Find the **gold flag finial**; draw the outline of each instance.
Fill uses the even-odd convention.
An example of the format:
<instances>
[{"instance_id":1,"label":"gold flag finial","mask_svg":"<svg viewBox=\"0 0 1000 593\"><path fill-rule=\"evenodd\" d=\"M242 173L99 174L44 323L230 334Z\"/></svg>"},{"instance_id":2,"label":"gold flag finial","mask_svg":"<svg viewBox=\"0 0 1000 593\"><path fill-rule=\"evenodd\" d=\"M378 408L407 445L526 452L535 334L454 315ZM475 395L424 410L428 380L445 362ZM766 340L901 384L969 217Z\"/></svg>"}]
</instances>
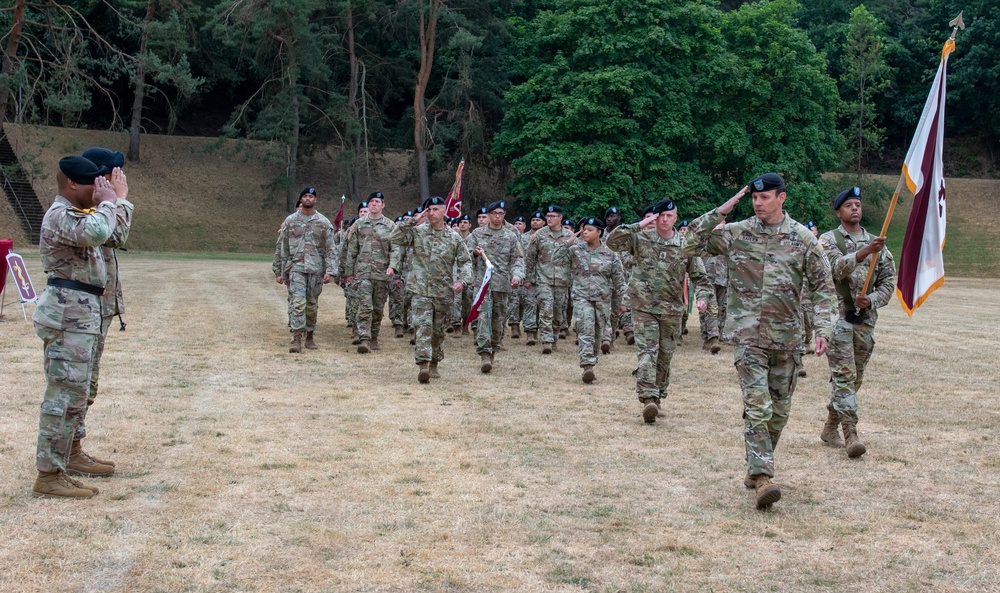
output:
<instances>
[{"instance_id":1,"label":"gold flag finial","mask_svg":"<svg viewBox=\"0 0 1000 593\"><path fill-rule=\"evenodd\" d=\"M955 34L959 28L960 29L964 30L965 26L963 18L964 11L960 11L959 15L948 24L953 27L952 39L955 39Z\"/></svg>"}]
</instances>

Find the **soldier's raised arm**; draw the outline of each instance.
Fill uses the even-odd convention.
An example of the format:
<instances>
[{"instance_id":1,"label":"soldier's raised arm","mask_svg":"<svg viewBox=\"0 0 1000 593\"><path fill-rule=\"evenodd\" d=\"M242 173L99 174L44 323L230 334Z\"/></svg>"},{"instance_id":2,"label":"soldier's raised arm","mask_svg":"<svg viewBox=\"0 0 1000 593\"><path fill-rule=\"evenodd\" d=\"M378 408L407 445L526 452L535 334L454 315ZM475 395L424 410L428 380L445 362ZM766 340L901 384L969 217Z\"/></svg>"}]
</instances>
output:
<instances>
[{"instance_id":1,"label":"soldier's raised arm","mask_svg":"<svg viewBox=\"0 0 1000 593\"><path fill-rule=\"evenodd\" d=\"M700 257L727 254L732 239L727 232L725 221L727 216L735 207L738 202L747 192L750 187L744 186L732 197L723 204L697 218L690 223L684 239L682 248L686 254Z\"/></svg>"},{"instance_id":2,"label":"soldier's raised arm","mask_svg":"<svg viewBox=\"0 0 1000 593\"><path fill-rule=\"evenodd\" d=\"M403 269L406 247L414 245L414 238L415 234L413 230L418 223L418 218L421 222L425 217L420 215L407 219L395 226L389 238L390 244L394 247L390 254L389 267L399 273Z\"/></svg>"}]
</instances>

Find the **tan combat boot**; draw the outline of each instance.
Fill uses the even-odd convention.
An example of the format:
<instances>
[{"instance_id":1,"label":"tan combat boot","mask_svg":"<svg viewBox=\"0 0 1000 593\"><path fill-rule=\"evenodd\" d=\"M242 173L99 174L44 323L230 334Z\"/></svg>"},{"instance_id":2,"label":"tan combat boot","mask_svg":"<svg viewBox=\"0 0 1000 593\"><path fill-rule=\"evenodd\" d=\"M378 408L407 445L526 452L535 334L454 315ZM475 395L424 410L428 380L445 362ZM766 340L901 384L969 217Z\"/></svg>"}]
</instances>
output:
<instances>
[{"instance_id":1,"label":"tan combat boot","mask_svg":"<svg viewBox=\"0 0 1000 593\"><path fill-rule=\"evenodd\" d=\"M765 474L758 474L753 476L756 492L756 509L761 510L766 509L781 498L781 492L779 486L771 482L770 477Z\"/></svg>"},{"instance_id":2,"label":"tan combat boot","mask_svg":"<svg viewBox=\"0 0 1000 593\"><path fill-rule=\"evenodd\" d=\"M744 486L748 489L753 489L756 487L756 483L755 478L750 475L748 470L744 477L743 482Z\"/></svg>"},{"instance_id":3,"label":"tan combat boot","mask_svg":"<svg viewBox=\"0 0 1000 593\"><path fill-rule=\"evenodd\" d=\"M98 463L103 465L107 465L113 467L117 467L114 461L104 459L92 454L88 452L87 455L93 460ZM82 447L82 442L81 445Z\"/></svg>"},{"instance_id":4,"label":"tan combat boot","mask_svg":"<svg viewBox=\"0 0 1000 593\"><path fill-rule=\"evenodd\" d=\"M71 447L70 455L67 461L66 468L67 472L70 473L92 477L107 477L113 475L115 471L114 466L101 464L83 451L79 440L74 440Z\"/></svg>"},{"instance_id":5,"label":"tan combat boot","mask_svg":"<svg viewBox=\"0 0 1000 593\"><path fill-rule=\"evenodd\" d=\"M835 409L831 406L827 406L828 412L828 417L821 433L820 438L827 446L835 448L843 448L845 444L839 433L839 415Z\"/></svg>"},{"instance_id":6,"label":"tan combat boot","mask_svg":"<svg viewBox=\"0 0 1000 593\"><path fill-rule=\"evenodd\" d=\"M39 471L32 489L32 495L37 498L75 498L84 499L93 497L96 493L93 489L76 486L80 482L69 481L62 471L58 470L50 472Z\"/></svg>"},{"instance_id":7,"label":"tan combat boot","mask_svg":"<svg viewBox=\"0 0 1000 593\"><path fill-rule=\"evenodd\" d=\"M612 346L611 342L606 340L602 342L601 346L601 350L602 354L608 354L611 352Z\"/></svg>"},{"instance_id":8,"label":"tan combat boot","mask_svg":"<svg viewBox=\"0 0 1000 593\"><path fill-rule=\"evenodd\" d=\"M864 444L860 440L857 434L856 427L856 421L844 421L840 423L842 425L847 452L849 458L857 458L865 454L867 450Z\"/></svg>"},{"instance_id":9,"label":"tan combat boot","mask_svg":"<svg viewBox=\"0 0 1000 593\"><path fill-rule=\"evenodd\" d=\"M370 342L370 347L372 351L380 350L380 346L378 342L378 338L377 337L373 337Z\"/></svg>"},{"instance_id":10,"label":"tan combat boot","mask_svg":"<svg viewBox=\"0 0 1000 593\"><path fill-rule=\"evenodd\" d=\"M307 331L305 338L304 347L308 349L317 349L317 346L314 340L314 331Z\"/></svg>"},{"instance_id":11,"label":"tan combat boot","mask_svg":"<svg viewBox=\"0 0 1000 593\"><path fill-rule=\"evenodd\" d=\"M432 361L429 365L429 377L433 379L441 378L438 370L438 361Z\"/></svg>"},{"instance_id":12,"label":"tan combat boot","mask_svg":"<svg viewBox=\"0 0 1000 593\"><path fill-rule=\"evenodd\" d=\"M542 350L542 354L546 355L551 354L554 349L554 343L543 343Z\"/></svg>"},{"instance_id":13,"label":"tan combat boot","mask_svg":"<svg viewBox=\"0 0 1000 593\"><path fill-rule=\"evenodd\" d=\"M404 337L404 330L402 325L396 325L395 327L394 325L395 334L395 338L399 339Z\"/></svg>"},{"instance_id":14,"label":"tan combat boot","mask_svg":"<svg viewBox=\"0 0 1000 593\"><path fill-rule=\"evenodd\" d=\"M704 350L709 351L712 355L716 355L721 351L721 347L719 343L719 339L716 337L712 337L705 341L703 348Z\"/></svg>"},{"instance_id":15,"label":"tan combat boot","mask_svg":"<svg viewBox=\"0 0 1000 593\"><path fill-rule=\"evenodd\" d=\"M644 398L640 401L644 404L642 414L645 424L654 424L660 411L659 407L656 402L656 398Z\"/></svg>"},{"instance_id":16,"label":"tan combat boot","mask_svg":"<svg viewBox=\"0 0 1000 593\"><path fill-rule=\"evenodd\" d=\"M492 369L492 355L488 353L481 353L481 372L485 374L490 372Z\"/></svg>"},{"instance_id":17,"label":"tan combat boot","mask_svg":"<svg viewBox=\"0 0 1000 593\"><path fill-rule=\"evenodd\" d=\"M418 363L419 370L418 373L418 381L421 383L428 383L430 379L429 362L425 361L422 361Z\"/></svg>"},{"instance_id":18,"label":"tan combat boot","mask_svg":"<svg viewBox=\"0 0 1000 593\"><path fill-rule=\"evenodd\" d=\"M568 335L568 333L566 329L560 329L558 333L558 339L566 339Z\"/></svg>"},{"instance_id":19,"label":"tan combat boot","mask_svg":"<svg viewBox=\"0 0 1000 593\"><path fill-rule=\"evenodd\" d=\"M300 330L293 330L291 336L291 340L289 349L289 353L300 353L302 349L302 334Z\"/></svg>"},{"instance_id":20,"label":"tan combat boot","mask_svg":"<svg viewBox=\"0 0 1000 593\"><path fill-rule=\"evenodd\" d=\"M527 336L526 345L531 346L537 344L537 331L528 331Z\"/></svg>"},{"instance_id":21,"label":"tan combat boot","mask_svg":"<svg viewBox=\"0 0 1000 593\"><path fill-rule=\"evenodd\" d=\"M625 337L627 345L634 345L635 342L634 333L630 331L625 331Z\"/></svg>"},{"instance_id":22,"label":"tan combat boot","mask_svg":"<svg viewBox=\"0 0 1000 593\"><path fill-rule=\"evenodd\" d=\"M357 352L362 354L369 353L371 350L370 342L367 340L361 340L357 348Z\"/></svg>"},{"instance_id":23,"label":"tan combat boot","mask_svg":"<svg viewBox=\"0 0 1000 593\"><path fill-rule=\"evenodd\" d=\"M517 324L513 324L515 325L510 325L511 331L511 338L514 339L519 339L521 334L520 331L520 326Z\"/></svg>"},{"instance_id":24,"label":"tan combat boot","mask_svg":"<svg viewBox=\"0 0 1000 593\"><path fill-rule=\"evenodd\" d=\"M593 370L593 365L583 365L583 371L582 378L583 382L589 384L593 382L596 378L595 374Z\"/></svg>"},{"instance_id":25,"label":"tan combat boot","mask_svg":"<svg viewBox=\"0 0 1000 593\"><path fill-rule=\"evenodd\" d=\"M352 335L351 344L354 345L359 345L361 341L360 335L357 329L358 328L352 328Z\"/></svg>"}]
</instances>

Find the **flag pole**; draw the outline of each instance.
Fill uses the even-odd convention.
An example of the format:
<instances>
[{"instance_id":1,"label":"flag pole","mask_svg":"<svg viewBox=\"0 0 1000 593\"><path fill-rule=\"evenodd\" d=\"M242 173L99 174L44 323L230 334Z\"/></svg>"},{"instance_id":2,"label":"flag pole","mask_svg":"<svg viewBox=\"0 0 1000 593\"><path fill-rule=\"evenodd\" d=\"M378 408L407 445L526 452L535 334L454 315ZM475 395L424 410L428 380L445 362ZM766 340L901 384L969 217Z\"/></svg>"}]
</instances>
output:
<instances>
[{"instance_id":1,"label":"flag pole","mask_svg":"<svg viewBox=\"0 0 1000 593\"><path fill-rule=\"evenodd\" d=\"M896 206L898 202L898 197L905 179L905 173L901 173L881 230L880 237L885 237ZM959 29L965 30L963 18L964 11L960 11L959 15L948 24L954 28L948 41L954 42ZM872 278L875 268L875 256L874 253L872 263L869 267L865 282L860 293L862 295L866 294Z\"/></svg>"}]
</instances>

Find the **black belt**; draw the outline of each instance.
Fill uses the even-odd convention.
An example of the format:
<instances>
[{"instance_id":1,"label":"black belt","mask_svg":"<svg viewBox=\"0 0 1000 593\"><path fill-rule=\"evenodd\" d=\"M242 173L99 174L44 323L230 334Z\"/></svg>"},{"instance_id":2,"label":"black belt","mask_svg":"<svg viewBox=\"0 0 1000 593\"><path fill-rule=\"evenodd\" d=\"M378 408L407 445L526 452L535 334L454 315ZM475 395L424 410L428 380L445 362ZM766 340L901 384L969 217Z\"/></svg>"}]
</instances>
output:
<instances>
[{"instance_id":1,"label":"black belt","mask_svg":"<svg viewBox=\"0 0 1000 593\"><path fill-rule=\"evenodd\" d=\"M103 296L105 292L104 287L84 283L72 280L60 278L48 278L47 283L48 286L67 288L84 292L97 296Z\"/></svg>"}]
</instances>

